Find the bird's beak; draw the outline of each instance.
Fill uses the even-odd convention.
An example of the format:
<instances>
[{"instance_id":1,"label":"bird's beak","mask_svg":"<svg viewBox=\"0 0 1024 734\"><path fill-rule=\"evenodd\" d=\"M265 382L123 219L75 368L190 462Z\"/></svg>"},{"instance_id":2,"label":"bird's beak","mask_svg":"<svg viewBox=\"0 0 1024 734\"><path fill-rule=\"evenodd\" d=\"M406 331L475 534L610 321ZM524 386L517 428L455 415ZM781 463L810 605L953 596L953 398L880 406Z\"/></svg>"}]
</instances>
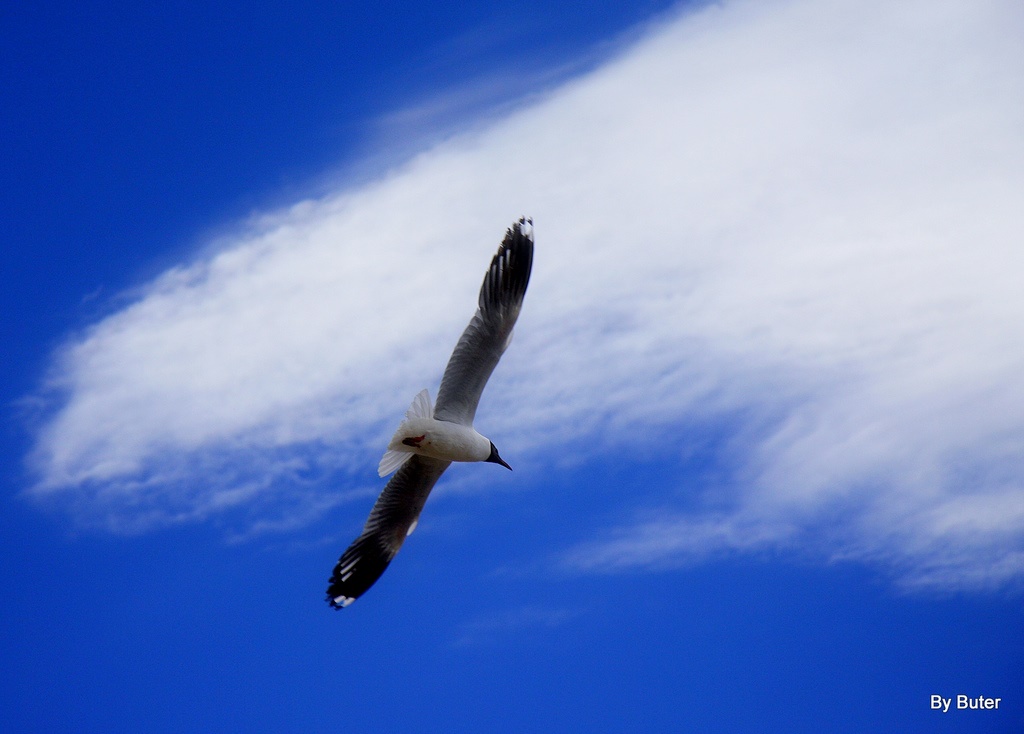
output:
<instances>
[{"instance_id":1,"label":"bird's beak","mask_svg":"<svg viewBox=\"0 0 1024 734\"><path fill-rule=\"evenodd\" d=\"M505 462L500 456L492 441L491 446L491 452L489 456L486 460L487 462L500 464L510 470L513 468Z\"/></svg>"}]
</instances>

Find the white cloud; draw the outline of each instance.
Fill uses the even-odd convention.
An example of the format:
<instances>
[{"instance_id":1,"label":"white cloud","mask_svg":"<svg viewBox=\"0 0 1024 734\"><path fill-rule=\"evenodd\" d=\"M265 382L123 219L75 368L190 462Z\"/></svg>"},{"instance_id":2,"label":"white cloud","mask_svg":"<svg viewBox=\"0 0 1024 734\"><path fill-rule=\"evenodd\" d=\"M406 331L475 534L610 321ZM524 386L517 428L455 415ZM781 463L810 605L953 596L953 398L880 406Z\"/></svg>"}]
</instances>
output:
<instances>
[{"instance_id":1,"label":"white cloud","mask_svg":"<svg viewBox=\"0 0 1024 734\"><path fill-rule=\"evenodd\" d=\"M913 582L988 584L1024 576L1024 343L1022 339L1024 243L1024 10L1015 2L791 2L726 2L667 21L609 63L486 126L433 147L378 181L256 219L202 260L163 275L134 303L72 341L56 361L49 387L60 402L37 437L35 495L72 500L108 518L204 518L225 505L274 495L274 480L319 470L357 471L372 467L391 425L421 386L436 386L448 352L468 317L484 266L505 225L521 213L534 215L539 233L535 271L517 339L494 378L477 422L545 462L542 446L571 447L585 463L587 446L639 446L661 427L731 418L729 507L709 517L693 511L621 528L569 555L573 568L619 568L681 562L725 547L807 546L835 557L879 559Z\"/></svg>"},{"instance_id":2,"label":"white cloud","mask_svg":"<svg viewBox=\"0 0 1024 734\"><path fill-rule=\"evenodd\" d=\"M530 605L504 610L499 612L480 616L462 625L458 636L454 642L455 647L476 647L488 644L496 639L502 639L511 632L515 633L523 631L534 632L538 630L546 631L558 628L580 616L580 612L562 608L553 609Z\"/></svg>"}]
</instances>

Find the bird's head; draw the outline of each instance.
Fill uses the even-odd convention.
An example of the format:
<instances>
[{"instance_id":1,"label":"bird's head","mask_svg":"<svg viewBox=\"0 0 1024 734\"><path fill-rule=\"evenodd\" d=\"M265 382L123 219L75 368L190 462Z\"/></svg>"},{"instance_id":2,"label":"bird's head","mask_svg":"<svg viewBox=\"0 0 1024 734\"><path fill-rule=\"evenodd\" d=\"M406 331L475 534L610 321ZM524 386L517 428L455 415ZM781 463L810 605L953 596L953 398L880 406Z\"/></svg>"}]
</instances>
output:
<instances>
[{"instance_id":1,"label":"bird's head","mask_svg":"<svg viewBox=\"0 0 1024 734\"><path fill-rule=\"evenodd\" d=\"M500 456L493 442L490 443L491 451L489 457L484 461L499 464L510 470L512 469Z\"/></svg>"}]
</instances>

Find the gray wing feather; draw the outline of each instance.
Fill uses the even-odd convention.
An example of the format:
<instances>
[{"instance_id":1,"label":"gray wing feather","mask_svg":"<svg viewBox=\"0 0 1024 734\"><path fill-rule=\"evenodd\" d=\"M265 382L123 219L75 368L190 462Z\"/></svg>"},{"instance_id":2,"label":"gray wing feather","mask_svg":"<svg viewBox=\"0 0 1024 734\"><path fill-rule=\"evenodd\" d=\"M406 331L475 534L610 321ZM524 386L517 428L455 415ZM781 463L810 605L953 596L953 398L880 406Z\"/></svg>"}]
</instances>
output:
<instances>
[{"instance_id":1,"label":"gray wing feather","mask_svg":"<svg viewBox=\"0 0 1024 734\"><path fill-rule=\"evenodd\" d=\"M343 553L335 567L327 591L327 600L333 607L340 608L348 605L370 588L383 573L406 539L410 529L417 520L431 490L451 462L418 455L414 455L395 473L379 496L360 535Z\"/></svg>"},{"instance_id":2,"label":"gray wing feather","mask_svg":"<svg viewBox=\"0 0 1024 734\"><path fill-rule=\"evenodd\" d=\"M459 340L444 372L435 405L434 415L436 419L471 425L484 387L508 344L522 305L532 268L533 246L532 221L523 218L509 229L485 276L479 295L478 309Z\"/></svg>"}]
</instances>

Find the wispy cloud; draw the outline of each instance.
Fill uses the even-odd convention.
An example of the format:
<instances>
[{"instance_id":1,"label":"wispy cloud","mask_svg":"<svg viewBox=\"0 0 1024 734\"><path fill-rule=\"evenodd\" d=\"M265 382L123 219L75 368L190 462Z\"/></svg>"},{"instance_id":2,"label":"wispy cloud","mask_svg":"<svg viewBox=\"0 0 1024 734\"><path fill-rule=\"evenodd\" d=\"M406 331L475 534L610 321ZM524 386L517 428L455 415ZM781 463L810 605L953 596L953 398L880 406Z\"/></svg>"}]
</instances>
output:
<instances>
[{"instance_id":1,"label":"wispy cloud","mask_svg":"<svg viewBox=\"0 0 1024 734\"><path fill-rule=\"evenodd\" d=\"M641 444L664 427L728 418L733 429L729 506L611 529L608 537L574 550L568 563L578 570L682 562L717 549L802 543L830 555L880 560L914 582L989 584L1024 576L1024 341L1018 337L1024 318L1024 210L1024 11L1014 2L725 2L661 24L616 58L494 122L430 148L378 181L253 219L201 259L164 274L133 303L69 342L56 360L45 390L55 401L31 458L38 497L67 498L116 522L146 517L206 517L233 503L274 495L288 475L358 472L372 466L394 419L423 384L434 385L472 304L485 257L507 223L523 212L537 220L538 248L533 284L515 343L497 372L477 421L522 451L571 446L582 463L589 449Z\"/></svg>"},{"instance_id":2,"label":"wispy cloud","mask_svg":"<svg viewBox=\"0 0 1024 734\"><path fill-rule=\"evenodd\" d=\"M485 645L497 639L506 639L509 632L548 630L560 627L580 616L580 612L566 609L550 609L532 605L505 610L489 615L480 616L462 625L454 644L457 647Z\"/></svg>"}]
</instances>

